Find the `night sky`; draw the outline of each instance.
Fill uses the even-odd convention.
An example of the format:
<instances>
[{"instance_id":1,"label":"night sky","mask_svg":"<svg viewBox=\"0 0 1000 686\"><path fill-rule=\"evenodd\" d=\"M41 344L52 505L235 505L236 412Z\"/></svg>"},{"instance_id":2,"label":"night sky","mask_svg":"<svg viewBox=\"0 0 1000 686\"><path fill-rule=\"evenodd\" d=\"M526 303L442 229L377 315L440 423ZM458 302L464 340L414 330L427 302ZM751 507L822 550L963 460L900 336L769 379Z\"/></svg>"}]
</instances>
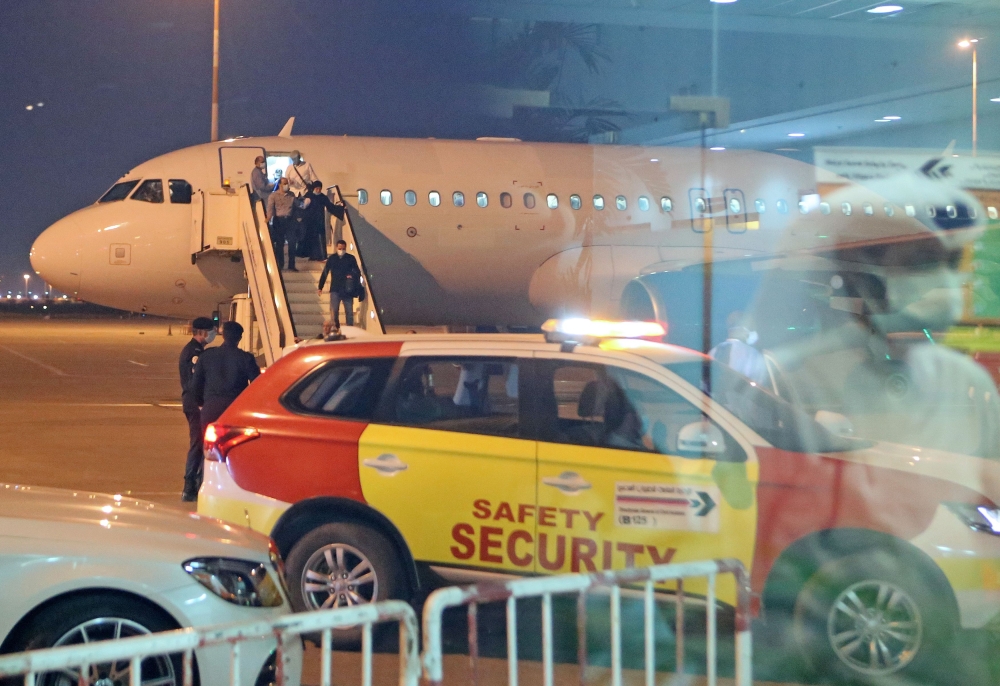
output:
<instances>
[{"instance_id":1,"label":"night sky","mask_svg":"<svg viewBox=\"0 0 1000 686\"><path fill-rule=\"evenodd\" d=\"M210 131L212 0L33 0L22 2L4 1L0 3L0 144L5 162L0 170L0 290L16 289L29 265L27 256L33 239L53 221L94 201L121 175L135 165L167 151L207 141ZM297 116L295 133L408 136L468 137L503 134L490 123L439 107L451 85L470 79L469 19L442 14L432 3L334 2L327 0L222 0L220 136L275 135L289 116Z\"/></svg>"}]
</instances>

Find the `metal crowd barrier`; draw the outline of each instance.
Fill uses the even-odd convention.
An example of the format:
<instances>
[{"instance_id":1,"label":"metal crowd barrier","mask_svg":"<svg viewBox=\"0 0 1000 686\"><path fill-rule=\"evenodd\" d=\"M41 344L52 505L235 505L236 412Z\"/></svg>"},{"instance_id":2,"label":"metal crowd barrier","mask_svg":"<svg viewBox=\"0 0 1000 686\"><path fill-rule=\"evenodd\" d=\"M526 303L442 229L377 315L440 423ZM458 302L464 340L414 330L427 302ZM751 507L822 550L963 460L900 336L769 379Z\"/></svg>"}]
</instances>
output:
<instances>
[{"instance_id":1,"label":"metal crowd barrier","mask_svg":"<svg viewBox=\"0 0 1000 686\"><path fill-rule=\"evenodd\" d=\"M587 594L604 588L610 592L612 686L622 686L621 607L622 585L642 584L644 607L645 686L656 686L655 671L654 599L656 582L676 581L676 673L684 673L684 579L707 577L706 612L706 665L708 686L717 686L716 575L733 574L737 591L737 604L735 608L735 686L752 686L752 654L749 580L745 569L738 560L725 559L714 561L670 564L611 572L520 579L502 583L487 582L464 588L450 587L437 590L428 597L423 612L423 664L425 679L432 686L441 686L443 679L443 614L446 609L466 605L468 609L468 638L472 686L477 686L479 657L477 612L478 604L506 601L506 621L509 686L518 686L517 621L516 599L542 598L542 651L544 686L553 686L553 628L552 595L577 593L577 615L579 683L583 684L587 661Z\"/></svg>"},{"instance_id":2,"label":"metal crowd barrier","mask_svg":"<svg viewBox=\"0 0 1000 686\"><path fill-rule=\"evenodd\" d=\"M362 686L372 685L372 629L374 624L390 621L399 622L399 686L418 686L420 675L417 620L414 610L404 601L386 601L374 604L290 615L277 620L237 624L200 629L185 629L122 639L67 646L0 656L0 678L24 677L24 686L35 686L37 677L48 672L74 673L79 685L86 686L92 666L129 661L129 686L142 686L141 663L147 657L183 653L183 686L193 686L192 658L194 650L214 646L229 646L231 655L229 681L230 686L240 685L240 645L248 641L271 637L277 639L276 684L281 686L298 682L298 675L286 674L284 652L291 641L304 634L321 634L322 662L321 686L332 686L332 629L362 625ZM215 679L202 675L201 684L217 683Z\"/></svg>"}]
</instances>

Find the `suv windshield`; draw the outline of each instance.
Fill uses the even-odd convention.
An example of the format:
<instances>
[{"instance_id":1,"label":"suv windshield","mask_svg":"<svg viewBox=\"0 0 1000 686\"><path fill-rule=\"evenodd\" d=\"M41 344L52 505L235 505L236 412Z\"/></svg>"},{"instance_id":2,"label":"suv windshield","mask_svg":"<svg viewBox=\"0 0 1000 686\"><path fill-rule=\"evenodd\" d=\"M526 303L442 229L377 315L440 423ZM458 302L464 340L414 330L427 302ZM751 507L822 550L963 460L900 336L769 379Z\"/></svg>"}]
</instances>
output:
<instances>
[{"instance_id":1,"label":"suv windshield","mask_svg":"<svg viewBox=\"0 0 1000 686\"><path fill-rule=\"evenodd\" d=\"M727 366L714 362L709 362L709 395L750 428L777 448L800 453L823 453L855 450L870 446L871 442L835 435L823 427L805 412L768 392ZM689 361L663 365L666 369L676 374L697 388L704 390L703 373L705 361Z\"/></svg>"},{"instance_id":2,"label":"suv windshield","mask_svg":"<svg viewBox=\"0 0 1000 686\"><path fill-rule=\"evenodd\" d=\"M102 196L98 202L103 203L113 202L123 200L127 197L140 181L137 179L117 183Z\"/></svg>"}]
</instances>

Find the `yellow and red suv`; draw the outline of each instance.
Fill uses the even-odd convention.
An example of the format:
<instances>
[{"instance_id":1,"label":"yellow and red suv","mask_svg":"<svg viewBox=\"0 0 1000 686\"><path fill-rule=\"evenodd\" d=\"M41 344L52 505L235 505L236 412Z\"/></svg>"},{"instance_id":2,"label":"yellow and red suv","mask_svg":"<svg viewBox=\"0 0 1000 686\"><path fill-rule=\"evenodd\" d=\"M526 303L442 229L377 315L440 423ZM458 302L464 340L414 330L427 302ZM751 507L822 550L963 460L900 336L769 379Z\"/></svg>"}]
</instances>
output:
<instances>
[{"instance_id":1,"label":"yellow and red suv","mask_svg":"<svg viewBox=\"0 0 1000 686\"><path fill-rule=\"evenodd\" d=\"M430 579L459 580L474 572L541 574L590 571L722 557L739 558L751 572L752 588L765 614L789 617L799 645L815 664L854 677L877 678L919 665L948 645L958 628L984 628L1000 614L1000 493L989 493L997 465L985 460L835 435L807 414L694 351L621 335L649 332L605 326L604 338L555 325L556 339L521 335L427 335L393 336L305 346L272 365L206 432L205 482L199 497L199 512L246 525L272 536L285 558L293 604L302 609L350 605L388 598L413 598ZM733 602L735 588L720 586L721 599Z\"/></svg>"}]
</instances>

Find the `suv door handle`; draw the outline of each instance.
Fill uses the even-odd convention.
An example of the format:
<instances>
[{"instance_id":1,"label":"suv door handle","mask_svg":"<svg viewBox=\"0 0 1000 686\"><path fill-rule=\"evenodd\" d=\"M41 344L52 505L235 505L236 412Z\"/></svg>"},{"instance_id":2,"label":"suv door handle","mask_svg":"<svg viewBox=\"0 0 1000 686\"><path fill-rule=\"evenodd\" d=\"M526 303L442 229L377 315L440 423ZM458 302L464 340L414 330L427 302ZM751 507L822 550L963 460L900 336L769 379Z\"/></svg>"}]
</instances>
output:
<instances>
[{"instance_id":1,"label":"suv door handle","mask_svg":"<svg viewBox=\"0 0 1000 686\"><path fill-rule=\"evenodd\" d=\"M546 485L553 486L565 493L574 494L587 489L591 488L591 484L581 477L578 473L570 471L565 471L557 477L546 477L541 480Z\"/></svg>"},{"instance_id":2,"label":"suv door handle","mask_svg":"<svg viewBox=\"0 0 1000 686\"><path fill-rule=\"evenodd\" d=\"M363 460L362 464L367 467L373 468L381 474L391 476L398 472L406 470L409 466L400 460L397 455L385 453L380 455L376 458L371 458Z\"/></svg>"}]
</instances>

